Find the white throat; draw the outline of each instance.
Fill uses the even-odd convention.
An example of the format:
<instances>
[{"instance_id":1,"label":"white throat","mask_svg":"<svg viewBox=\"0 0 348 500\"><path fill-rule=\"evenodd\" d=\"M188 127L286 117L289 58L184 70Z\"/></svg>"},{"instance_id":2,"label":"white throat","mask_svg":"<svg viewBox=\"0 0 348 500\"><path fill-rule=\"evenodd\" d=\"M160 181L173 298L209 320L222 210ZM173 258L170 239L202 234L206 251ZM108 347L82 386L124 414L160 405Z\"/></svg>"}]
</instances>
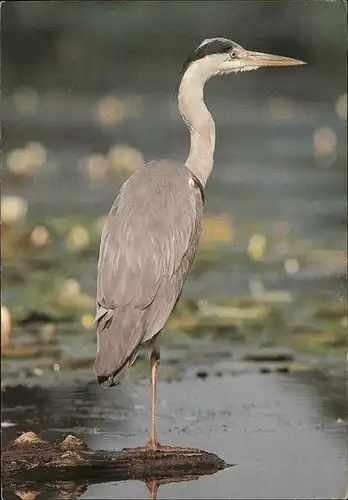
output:
<instances>
[{"instance_id":1,"label":"white throat","mask_svg":"<svg viewBox=\"0 0 348 500\"><path fill-rule=\"evenodd\" d=\"M178 98L179 110L190 131L190 152L185 164L195 176L199 179L204 187L211 173L213 166L213 159L215 147L215 125L212 117L204 102L203 92L205 83L210 77L214 75L212 64L209 60L200 60L191 64L184 74L180 85Z\"/></svg>"}]
</instances>

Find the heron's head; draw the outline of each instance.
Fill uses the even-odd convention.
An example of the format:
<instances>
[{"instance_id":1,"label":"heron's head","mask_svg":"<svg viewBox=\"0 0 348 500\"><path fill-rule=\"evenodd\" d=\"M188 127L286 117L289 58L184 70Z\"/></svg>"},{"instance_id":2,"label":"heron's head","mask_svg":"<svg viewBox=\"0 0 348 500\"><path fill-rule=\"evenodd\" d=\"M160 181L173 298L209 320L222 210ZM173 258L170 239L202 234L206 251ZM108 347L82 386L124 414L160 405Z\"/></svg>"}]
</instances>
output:
<instances>
[{"instance_id":1,"label":"heron's head","mask_svg":"<svg viewBox=\"0 0 348 500\"><path fill-rule=\"evenodd\" d=\"M201 69L208 77L216 75L232 73L242 71L251 71L262 67L271 66L292 66L306 64L302 61L287 57L251 51L248 51L238 44L226 38L213 38L204 40L185 60L182 70L182 75L191 68Z\"/></svg>"}]
</instances>

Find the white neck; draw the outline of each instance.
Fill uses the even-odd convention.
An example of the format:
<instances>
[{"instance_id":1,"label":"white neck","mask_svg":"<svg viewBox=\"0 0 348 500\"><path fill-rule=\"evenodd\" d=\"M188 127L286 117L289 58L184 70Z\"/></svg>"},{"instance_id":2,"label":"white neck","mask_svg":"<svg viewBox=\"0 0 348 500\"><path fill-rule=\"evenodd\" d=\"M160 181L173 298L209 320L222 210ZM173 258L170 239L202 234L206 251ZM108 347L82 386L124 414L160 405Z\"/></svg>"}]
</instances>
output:
<instances>
[{"instance_id":1,"label":"white neck","mask_svg":"<svg viewBox=\"0 0 348 500\"><path fill-rule=\"evenodd\" d=\"M204 187L211 173L213 166L213 159L215 147L215 126L214 121L204 102L203 89L206 82L212 75L212 69L210 63L204 64L200 59L199 64L193 63L184 74L180 86L178 99L180 112L189 129L191 142L190 148L190 152L185 164L195 176L199 179Z\"/></svg>"}]
</instances>

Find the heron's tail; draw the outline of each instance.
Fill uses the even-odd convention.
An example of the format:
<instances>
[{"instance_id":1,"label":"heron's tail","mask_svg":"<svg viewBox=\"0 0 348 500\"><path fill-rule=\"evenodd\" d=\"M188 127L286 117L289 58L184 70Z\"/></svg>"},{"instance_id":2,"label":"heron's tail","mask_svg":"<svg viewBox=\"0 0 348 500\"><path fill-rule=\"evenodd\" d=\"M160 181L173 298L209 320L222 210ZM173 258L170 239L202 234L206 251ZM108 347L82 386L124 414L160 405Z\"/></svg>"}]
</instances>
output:
<instances>
[{"instance_id":1,"label":"heron's tail","mask_svg":"<svg viewBox=\"0 0 348 500\"><path fill-rule=\"evenodd\" d=\"M128 307L126 308L118 308L114 310L108 309L103 316L98 319L98 327L97 331L98 341L98 346L94 368L99 384L105 387L110 387L116 385L121 382L129 365L133 362L144 336L144 329L143 312L137 309Z\"/></svg>"}]
</instances>

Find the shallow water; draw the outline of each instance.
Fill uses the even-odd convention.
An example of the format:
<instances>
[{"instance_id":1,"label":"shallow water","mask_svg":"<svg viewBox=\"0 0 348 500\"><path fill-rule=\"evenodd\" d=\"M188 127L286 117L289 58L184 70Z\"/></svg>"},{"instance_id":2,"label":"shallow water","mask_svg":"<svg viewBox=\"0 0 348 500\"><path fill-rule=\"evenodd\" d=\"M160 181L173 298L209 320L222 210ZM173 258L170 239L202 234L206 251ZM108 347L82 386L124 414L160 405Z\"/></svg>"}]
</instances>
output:
<instances>
[{"instance_id":1,"label":"shallow water","mask_svg":"<svg viewBox=\"0 0 348 500\"><path fill-rule=\"evenodd\" d=\"M209 377L205 380L189 378L181 382L159 383L159 430L161 441L165 444L197 447L214 453L235 466L212 476L201 477L197 480L160 486L158 498L215 498L343 498L346 484L346 443L347 431L344 408L328 411L322 400L331 395L327 387L323 398L320 381L315 385L307 385L305 379L293 374L260 374L251 369L235 376ZM73 387L49 388L8 388L3 395L3 420L17 425L2 429L4 444L21 430L32 429L47 439L60 439L70 432L84 438L91 448L113 450L144 445L148 438L149 412L149 386L127 382L112 390L102 389L94 382ZM146 485L136 481L116 482L91 485L80 497L88 499L125 498L147 499ZM38 498L53 498L51 492L44 492ZM5 498L11 498L11 492L5 492Z\"/></svg>"}]
</instances>

